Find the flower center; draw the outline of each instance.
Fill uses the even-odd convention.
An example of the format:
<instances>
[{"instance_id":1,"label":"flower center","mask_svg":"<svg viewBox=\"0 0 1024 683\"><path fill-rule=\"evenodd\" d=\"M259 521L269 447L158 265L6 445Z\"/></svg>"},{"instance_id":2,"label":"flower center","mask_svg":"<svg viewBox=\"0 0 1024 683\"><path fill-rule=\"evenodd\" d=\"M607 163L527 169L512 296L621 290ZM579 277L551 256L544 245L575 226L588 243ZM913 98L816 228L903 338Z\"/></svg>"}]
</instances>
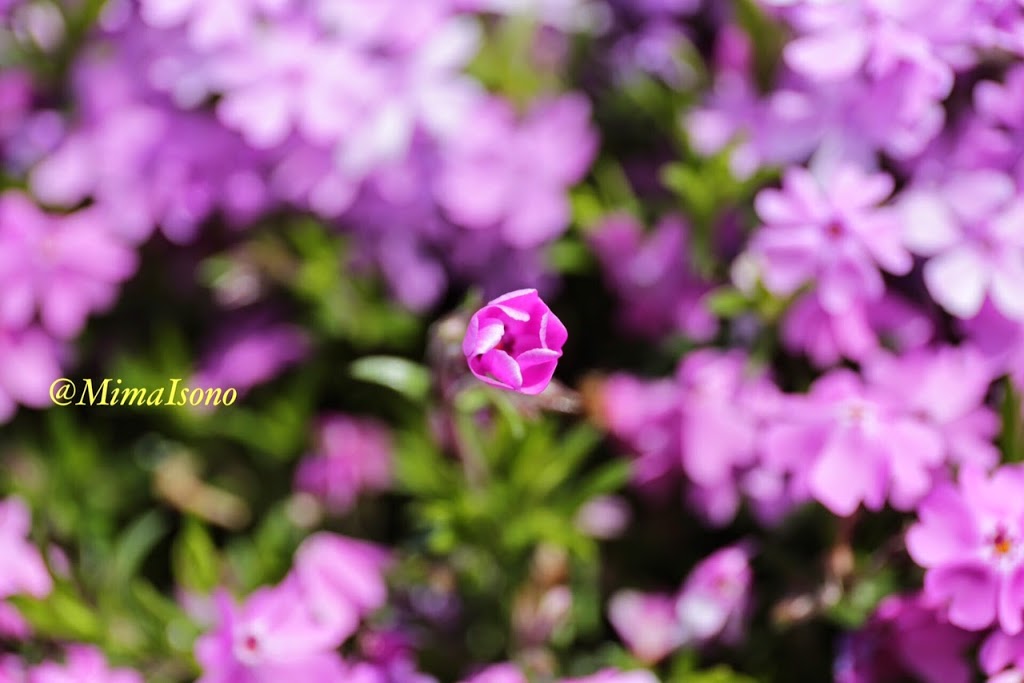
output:
<instances>
[{"instance_id":1,"label":"flower center","mask_svg":"<svg viewBox=\"0 0 1024 683\"><path fill-rule=\"evenodd\" d=\"M846 231L844 226L839 220L833 220L825 227L826 235L833 240L837 240L843 237Z\"/></svg>"},{"instance_id":2,"label":"flower center","mask_svg":"<svg viewBox=\"0 0 1024 683\"><path fill-rule=\"evenodd\" d=\"M1014 541L1004 529L998 529L992 538L991 543L993 549L997 557L1003 557L1007 555L1013 550L1015 545Z\"/></svg>"}]
</instances>

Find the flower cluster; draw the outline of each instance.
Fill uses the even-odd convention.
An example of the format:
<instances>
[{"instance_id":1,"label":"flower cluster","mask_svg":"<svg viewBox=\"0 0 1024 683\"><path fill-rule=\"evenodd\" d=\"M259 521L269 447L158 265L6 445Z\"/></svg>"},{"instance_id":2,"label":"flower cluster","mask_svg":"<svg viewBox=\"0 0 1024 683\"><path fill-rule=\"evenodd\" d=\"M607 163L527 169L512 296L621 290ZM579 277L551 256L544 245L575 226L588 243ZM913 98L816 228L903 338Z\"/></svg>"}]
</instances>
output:
<instances>
[{"instance_id":1,"label":"flower cluster","mask_svg":"<svg viewBox=\"0 0 1024 683\"><path fill-rule=\"evenodd\" d=\"M1005 0L0 0L0 640L0 683L260 683L267 681L386 683L651 683L668 680L836 680L842 683L1024 681L1024 1ZM53 383L78 378L142 387L172 383L237 393L237 403L201 409L132 405L54 407Z\"/></svg>"}]
</instances>

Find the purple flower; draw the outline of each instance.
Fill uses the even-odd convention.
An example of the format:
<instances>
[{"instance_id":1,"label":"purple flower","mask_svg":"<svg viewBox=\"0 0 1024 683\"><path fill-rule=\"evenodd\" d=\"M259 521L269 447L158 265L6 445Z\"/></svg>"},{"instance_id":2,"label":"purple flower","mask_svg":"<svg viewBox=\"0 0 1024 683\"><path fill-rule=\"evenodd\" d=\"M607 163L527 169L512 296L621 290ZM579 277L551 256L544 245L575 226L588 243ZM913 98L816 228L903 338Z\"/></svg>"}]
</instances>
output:
<instances>
[{"instance_id":1,"label":"purple flower","mask_svg":"<svg viewBox=\"0 0 1024 683\"><path fill-rule=\"evenodd\" d=\"M51 591L53 583L40 552L28 539L31 522L29 508L18 498L13 497L0 502L0 565L0 599L19 594L29 595L38 598L46 597Z\"/></svg>"},{"instance_id":2,"label":"purple flower","mask_svg":"<svg viewBox=\"0 0 1024 683\"><path fill-rule=\"evenodd\" d=\"M901 246L897 213L876 206L892 193L893 179L883 173L867 175L854 166L844 166L826 181L820 180L803 168L793 166L785 172L782 190L766 189L756 197L756 209L765 225L755 236L751 247L760 262L765 285L774 293L787 296L813 280L822 308L832 313L843 313L862 297L877 299L884 293L884 283L878 267L896 274L907 273L911 266L911 255Z\"/></svg>"},{"instance_id":3,"label":"purple flower","mask_svg":"<svg viewBox=\"0 0 1024 683\"><path fill-rule=\"evenodd\" d=\"M888 294L877 300L855 300L844 313L833 314L824 309L814 292L800 297L787 311L782 322L781 339L789 351L805 353L816 366L826 368L838 364L842 358L863 361L880 349L883 340L901 351L918 348L928 343L934 335L934 325L926 315L901 298Z\"/></svg>"},{"instance_id":4,"label":"purple flower","mask_svg":"<svg viewBox=\"0 0 1024 683\"><path fill-rule=\"evenodd\" d=\"M925 568L925 595L932 603L941 605L951 623L969 630L981 630L996 624L1009 635L1021 633L1024 623L1024 500L1019 494L1024 487L1024 465L1001 466L991 477L975 466L961 468L958 486L942 482L918 505L918 522L909 529L906 536L907 549L915 562Z\"/></svg>"},{"instance_id":5,"label":"purple flower","mask_svg":"<svg viewBox=\"0 0 1024 683\"><path fill-rule=\"evenodd\" d=\"M640 223L628 215L613 215L588 235L602 265L606 280L620 302L620 318L625 328L644 336L656 338L669 332L681 332L693 340L701 342L709 341L717 331L718 323L706 306L705 297L712 287L695 273L688 254L688 227L681 219L664 218L650 235L645 235Z\"/></svg>"},{"instance_id":6,"label":"purple flower","mask_svg":"<svg viewBox=\"0 0 1024 683\"><path fill-rule=\"evenodd\" d=\"M937 188L912 190L901 201L906 228L905 240L909 248L922 255L931 257L924 268L925 281L933 298L949 312L961 318L971 318L979 313L987 295L999 311L1010 318L1024 319L1024 201L1013 179L1002 173L984 170L961 173Z\"/></svg>"},{"instance_id":7,"label":"purple flower","mask_svg":"<svg viewBox=\"0 0 1024 683\"><path fill-rule=\"evenodd\" d=\"M494 98L482 101L472 117L473 124L445 145L445 161L436 188L438 202L455 222L472 229L498 229L507 243L519 247L535 246L560 235L570 224L571 212L567 190L585 176L596 150L596 135L589 125L590 105L581 95L567 95L556 100L537 103L521 123L508 102Z\"/></svg>"},{"instance_id":8,"label":"purple flower","mask_svg":"<svg viewBox=\"0 0 1024 683\"><path fill-rule=\"evenodd\" d=\"M900 510L910 508L931 489L934 469L943 463L944 447L941 435L932 427L911 414L906 407L893 402L889 395L865 384L859 376L846 370L836 370L816 381L807 397L794 398L787 416L771 426L765 438L765 457L769 462L788 465L799 482L811 495L837 515L851 515L862 502L870 510L879 510L887 499Z\"/></svg>"},{"instance_id":9,"label":"purple flower","mask_svg":"<svg viewBox=\"0 0 1024 683\"><path fill-rule=\"evenodd\" d=\"M333 625L324 625L315 621L295 581L288 579L278 586L261 588L250 596L242 606L236 606L225 592L216 597L219 619L215 629L200 637L195 643L195 656L204 672L198 683L259 683L276 680L294 680L317 681L341 680L344 671L341 659L334 650L339 644Z\"/></svg>"},{"instance_id":10,"label":"purple flower","mask_svg":"<svg viewBox=\"0 0 1024 683\"><path fill-rule=\"evenodd\" d=\"M100 214L94 210L85 209L65 216L53 216L43 213L23 194L12 191L0 196L0 288L5 292L0 305L0 327L22 329L28 326L38 312L46 330L61 338L72 337L80 332L91 313L104 310L115 302L119 284L133 274L138 263L135 253L109 233Z\"/></svg>"},{"instance_id":11,"label":"purple flower","mask_svg":"<svg viewBox=\"0 0 1024 683\"><path fill-rule=\"evenodd\" d=\"M528 683L528 680L519 668L511 664L506 663L493 665L477 673L464 681L462 683Z\"/></svg>"},{"instance_id":12,"label":"purple flower","mask_svg":"<svg viewBox=\"0 0 1024 683\"><path fill-rule=\"evenodd\" d=\"M33 327L23 331L9 331L0 326L0 422L5 422L15 413L18 404L36 408L43 408L53 405L48 391L52 382L60 377L61 371L57 346L52 338L37 328Z\"/></svg>"},{"instance_id":13,"label":"purple flower","mask_svg":"<svg viewBox=\"0 0 1024 683\"><path fill-rule=\"evenodd\" d=\"M43 663L29 670L26 683L142 683L143 679L140 674L132 670L120 668L110 668L102 652L93 646L76 645L67 647L64 665L48 662Z\"/></svg>"},{"instance_id":14,"label":"purple flower","mask_svg":"<svg viewBox=\"0 0 1024 683\"><path fill-rule=\"evenodd\" d=\"M184 0L144 0L141 4L141 16L146 23L157 28L170 28L184 24L187 26L189 40L199 49L209 49L243 41L249 37L260 15L272 16L279 15L291 0Z\"/></svg>"},{"instance_id":15,"label":"purple flower","mask_svg":"<svg viewBox=\"0 0 1024 683\"><path fill-rule=\"evenodd\" d=\"M297 490L312 494L322 501L335 513L343 513L352 508L361 492L386 490L391 482L391 438L386 426L375 421L339 415L323 418L319 427L317 450L300 462L296 473L295 486Z\"/></svg>"},{"instance_id":16,"label":"purple flower","mask_svg":"<svg viewBox=\"0 0 1024 683\"><path fill-rule=\"evenodd\" d=\"M387 597L387 588L383 574L389 562L388 554L376 545L321 531L305 540L296 553L292 575L302 599L319 628L330 631L338 643L349 637L355 630L361 618L384 605Z\"/></svg>"},{"instance_id":17,"label":"purple flower","mask_svg":"<svg viewBox=\"0 0 1024 683\"><path fill-rule=\"evenodd\" d=\"M231 326L217 339L206 353L198 371L189 385L199 388L234 388L241 395L276 377L285 369L304 359L308 351L309 341L306 335L300 328L285 324L276 324L254 318Z\"/></svg>"},{"instance_id":18,"label":"purple flower","mask_svg":"<svg viewBox=\"0 0 1024 683\"><path fill-rule=\"evenodd\" d=\"M936 431L943 439L948 461L958 464L973 463L988 469L999 463L1000 454L993 442L1000 429L1000 418L984 403L994 374L984 357L973 347L965 346L956 348L921 349L898 356L886 353L874 355L862 368L866 381Z\"/></svg>"},{"instance_id":19,"label":"purple flower","mask_svg":"<svg viewBox=\"0 0 1024 683\"><path fill-rule=\"evenodd\" d=\"M972 343L985 357L990 365L993 376L1008 373L1018 387L1024 387L1024 321L1011 320L1000 314L991 303L987 301L977 316L962 323L962 327Z\"/></svg>"},{"instance_id":20,"label":"purple flower","mask_svg":"<svg viewBox=\"0 0 1024 683\"><path fill-rule=\"evenodd\" d=\"M1024 674L1024 632L1013 635L997 630L990 634L982 644L978 657L982 670L987 674L994 677L988 680L992 683L1013 683L1021 681Z\"/></svg>"},{"instance_id":21,"label":"purple flower","mask_svg":"<svg viewBox=\"0 0 1024 683\"><path fill-rule=\"evenodd\" d=\"M629 448L634 459L633 468L633 483L649 494L654 489L660 493L674 487L672 475L680 473L682 467L681 448L682 433L679 417L681 388L678 382L669 379L647 381L622 373L608 377L596 386L593 411L595 419L613 436Z\"/></svg>"},{"instance_id":22,"label":"purple flower","mask_svg":"<svg viewBox=\"0 0 1024 683\"><path fill-rule=\"evenodd\" d=\"M676 600L676 613L684 642L702 644L712 640L719 640L726 643L737 643L742 637L751 606L751 591L753 575L750 565L750 551L741 545L735 545L718 550L700 562L688 576Z\"/></svg>"},{"instance_id":23,"label":"purple flower","mask_svg":"<svg viewBox=\"0 0 1024 683\"><path fill-rule=\"evenodd\" d=\"M608 668L589 676L574 678L565 678L560 680L559 683L659 683L657 678L654 673L641 669L626 671Z\"/></svg>"},{"instance_id":24,"label":"purple flower","mask_svg":"<svg viewBox=\"0 0 1024 683\"><path fill-rule=\"evenodd\" d=\"M965 653L975 640L974 636L950 624L941 617L918 596L893 595L880 602L870 620L860 630L844 638L834 669L835 683L895 683L911 677L923 683L967 683L972 680L971 671Z\"/></svg>"},{"instance_id":25,"label":"purple flower","mask_svg":"<svg viewBox=\"0 0 1024 683\"><path fill-rule=\"evenodd\" d=\"M629 590L616 592L609 601L608 616L610 622L633 655L646 664L656 664L684 643L684 631L679 623L676 611L676 600L673 595L646 593Z\"/></svg>"},{"instance_id":26,"label":"purple flower","mask_svg":"<svg viewBox=\"0 0 1024 683\"><path fill-rule=\"evenodd\" d=\"M683 468L688 477L701 486L713 486L731 477L735 469L751 464L756 456L755 450L756 424L752 413L746 406L746 387L754 381L747 377L747 359L743 351L721 352L713 350L701 350L688 355L681 364L676 375L681 387L680 397Z\"/></svg>"},{"instance_id":27,"label":"purple flower","mask_svg":"<svg viewBox=\"0 0 1024 683\"><path fill-rule=\"evenodd\" d=\"M508 293L491 301L471 317L463 344L463 351L473 375L488 384L530 395L541 393L550 383L568 335L566 328L533 288Z\"/></svg>"}]
</instances>

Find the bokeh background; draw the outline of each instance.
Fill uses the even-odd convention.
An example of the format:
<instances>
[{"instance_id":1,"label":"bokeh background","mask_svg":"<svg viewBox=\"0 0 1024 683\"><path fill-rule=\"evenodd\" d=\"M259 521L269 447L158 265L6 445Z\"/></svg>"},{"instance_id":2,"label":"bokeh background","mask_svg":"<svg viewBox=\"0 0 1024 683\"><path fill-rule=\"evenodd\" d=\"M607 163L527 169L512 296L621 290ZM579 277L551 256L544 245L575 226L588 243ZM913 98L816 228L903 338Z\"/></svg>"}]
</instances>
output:
<instances>
[{"instance_id":1,"label":"bokeh background","mask_svg":"<svg viewBox=\"0 0 1024 683\"><path fill-rule=\"evenodd\" d=\"M577 681L600 683L897 682L1023 681L1024 483L1019 385L1024 376L1024 3L1002 0L0 0L0 682L5 683L379 683ZM470 375L461 347L469 315L496 295L534 287L570 332L553 384L539 397L487 387ZM183 386L237 389L231 407L53 405L50 384L61 377L156 390L178 377Z\"/></svg>"}]
</instances>

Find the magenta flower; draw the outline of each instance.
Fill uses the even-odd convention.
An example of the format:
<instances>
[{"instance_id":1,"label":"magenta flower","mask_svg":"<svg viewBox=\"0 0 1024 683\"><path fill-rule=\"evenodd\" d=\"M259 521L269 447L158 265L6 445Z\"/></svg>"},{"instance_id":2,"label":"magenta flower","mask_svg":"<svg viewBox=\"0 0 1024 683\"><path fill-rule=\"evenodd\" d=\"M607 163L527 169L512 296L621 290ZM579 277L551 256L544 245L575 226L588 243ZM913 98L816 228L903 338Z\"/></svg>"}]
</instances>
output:
<instances>
[{"instance_id":1,"label":"magenta flower","mask_svg":"<svg viewBox=\"0 0 1024 683\"><path fill-rule=\"evenodd\" d=\"M858 631L845 638L841 645L834 669L836 683L877 683L911 678L922 683L967 683L973 679L966 655L968 650L975 640L975 636L954 626L941 617L918 596L893 595L884 599L877 607L869 622Z\"/></svg>"},{"instance_id":2,"label":"magenta flower","mask_svg":"<svg viewBox=\"0 0 1024 683\"><path fill-rule=\"evenodd\" d=\"M236 606L225 592L217 597L219 620L215 628L197 640L195 646L195 657L204 671L198 683L260 683L278 680L294 680L315 681L342 680L344 671L341 659L334 650L340 643L333 625L320 624L314 619L295 581L289 578L277 586L263 588L255 592L240 606Z\"/></svg>"},{"instance_id":3,"label":"magenta flower","mask_svg":"<svg viewBox=\"0 0 1024 683\"><path fill-rule=\"evenodd\" d=\"M463 343L463 351L473 375L488 384L530 395L540 394L550 383L568 335L566 328L533 288L511 292L493 300L471 317Z\"/></svg>"},{"instance_id":4,"label":"magenta flower","mask_svg":"<svg viewBox=\"0 0 1024 683\"><path fill-rule=\"evenodd\" d=\"M616 593L609 601L608 618L617 633L635 657L647 664L656 664L684 643L684 631L678 620L675 598L669 594L642 593L637 591L625 590Z\"/></svg>"},{"instance_id":5,"label":"magenta flower","mask_svg":"<svg viewBox=\"0 0 1024 683\"><path fill-rule=\"evenodd\" d=\"M20 499L12 497L0 502L0 598L5 598L12 595L23 594L39 598L47 596L52 589L53 583L40 551L28 539L31 522L29 509Z\"/></svg>"},{"instance_id":6,"label":"magenta flower","mask_svg":"<svg viewBox=\"0 0 1024 683\"><path fill-rule=\"evenodd\" d=\"M918 506L918 522L907 531L906 539L907 549L915 562L926 569L924 586L926 597L935 604L942 605L951 623L969 630L981 630L996 624L1009 635L1017 635L1024 627L1024 499L1019 494L1024 488L1024 465L1007 465L988 476L978 467L968 466L961 469L958 486L941 482Z\"/></svg>"},{"instance_id":7,"label":"magenta flower","mask_svg":"<svg viewBox=\"0 0 1024 683\"><path fill-rule=\"evenodd\" d=\"M703 560L691 571L676 600L676 614L684 642L695 644L702 644L712 640L719 640L726 643L736 643L742 636L750 610L753 573L750 564L751 552L740 544L718 550Z\"/></svg>"},{"instance_id":8,"label":"magenta flower","mask_svg":"<svg viewBox=\"0 0 1024 683\"><path fill-rule=\"evenodd\" d=\"M914 416L885 393L865 385L859 376L847 370L836 370L820 378L806 397L796 397L788 415L771 426L765 437L765 456L769 462L789 465L793 474L811 495L837 515L850 515L862 503L870 510L880 510L887 498L899 509L909 509L931 488L934 471L944 460L944 442L936 429Z\"/></svg>"},{"instance_id":9,"label":"magenta flower","mask_svg":"<svg viewBox=\"0 0 1024 683\"><path fill-rule=\"evenodd\" d=\"M319 425L317 451L300 461L295 479L295 489L314 495L336 513L344 513L351 509L361 492L386 490L391 481L391 438L386 426L373 420L356 418L343 415L333 415L323 419Z\"/></svg>"},{"instance_id":10,"label":"magenta flower","mask_svg":"<svg viewBox=\"0 0 1024 683\"><path fill-rule=\"evenodd\" d=\"M775 294L788 295L814 281L822 307L832 313L843 313L861 298L877 299L884 293L884 284L879 267L896 275L910 271L913 259L901 244L897 214L890 209L877 207L893 190L893 178L883 173L868 175L855 166L843 166L826 183L800 167L792 167L785 172L782 190L767 189L756 195L756 210L766 225L753 237L752 249L760 263L765 286Z\"/></svg>"},{"instance_id":11,"label":"magenta flower","mask_svg":"<svg viewBox=\"0 0 1024 683\"><path fill-rule=\"evenodd\" d=\"M937 188L914 190L904 197L902 204L906 228L905 240L909 248L922 255L931 257L924 269L925 281L933 298L954 316L967 319L978 315L988 295L996 308L1009 318L1024 319L1024 201L1013 179L1000 172L983 170L963 173Z\"/></svg>"},{"instance_id":12,"label":"magenta flower","mask_svg":"<svg viewBox=\"0 0 1024 683\"><path fill-rule=\"evenodd\" d=\"M235 388L240 396L258 386L275 378L284 370L305 358L309 348L309 338L301 328L257 316L238 320L215 339L205 354L196 374L190 381L189 386L201 388Z\"/></svg>"},{"instance_id":13,"label":"magenta flower","mask_svg":"<svg viewBox=\"0 0 1024 683\"><path fill-rule=\"evenodd\" d=\"M93 646L76 645L67 647L64 665L47 661L29 670L26 683L143 683L142 675L132 670L120 668L110 668L102 652Z\"/></svg>"},{"instance_id":14,"label":"magenta flower","mask_svg":"<svg viewBox=\"0 0 1024 683\"><path fill-rule=\"evenodd\" d=\"M0 196L0 289L5 293L0 302L0 327L23 328L30 324L38 312L44 327L55 336L67 338L79 333L91 313L104 310L115 302L120 284L134 273L138 261L134 251L110 234L99 211L86 209L64 216L46 215L23 194L12 191Z\"/></svg>"}]
</instances>

